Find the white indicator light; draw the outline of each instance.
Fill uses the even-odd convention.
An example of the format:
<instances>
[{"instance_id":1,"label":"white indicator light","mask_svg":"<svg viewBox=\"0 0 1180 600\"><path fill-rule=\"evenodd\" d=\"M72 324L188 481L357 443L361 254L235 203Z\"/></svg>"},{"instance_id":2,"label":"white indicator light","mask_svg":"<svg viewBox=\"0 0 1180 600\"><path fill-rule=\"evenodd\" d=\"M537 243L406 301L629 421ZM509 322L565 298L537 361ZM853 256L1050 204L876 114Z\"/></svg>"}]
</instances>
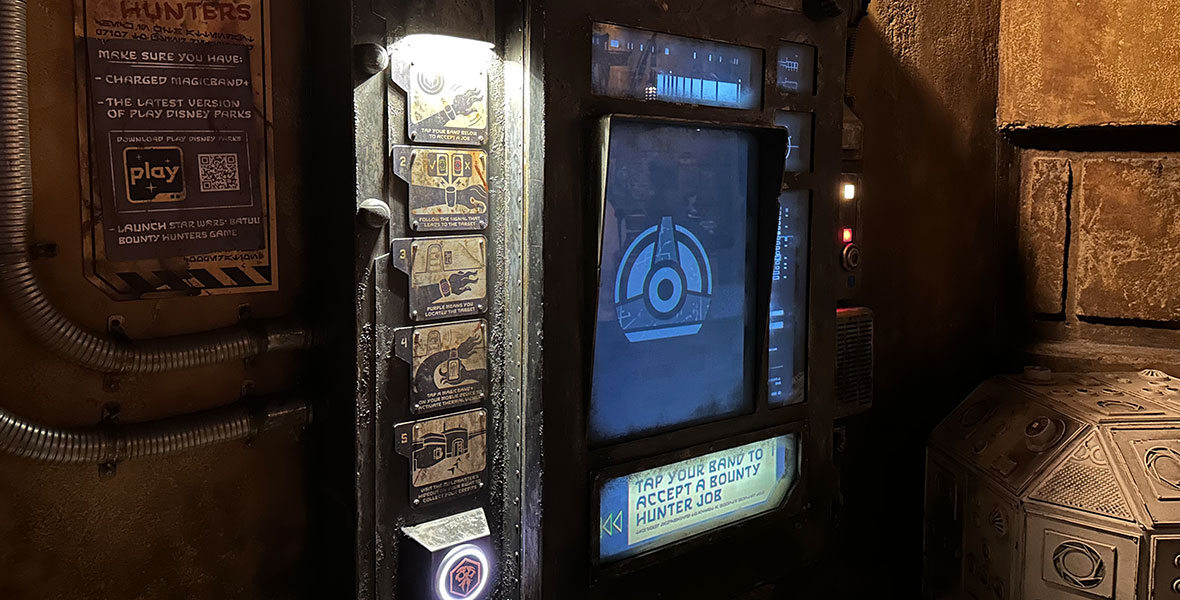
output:
<instances>
[{"instance_id":1,"label":"white indicator light","mask_svg":"<svg viewBox=\"0 0 1180 600\"><path fill-rule=\"evenodd\" d=\"M469 600L478 598L486 586L489 574L488 560L482 549L472 544L463 544L453 548L446 554L436 575L436 592L439 600Z\"/></svg>"},{"instance_id":2,"label":"white indicator light","mask_svg":"<svg viewBox=\"0 0 1180 600\"><path fill-rule=\"evenodd\" d=\"M855 183L845 183L843 187L843 198L846 200L851 200L856 198L856 194L857 192Z\"/></svg>"}]
</instances>

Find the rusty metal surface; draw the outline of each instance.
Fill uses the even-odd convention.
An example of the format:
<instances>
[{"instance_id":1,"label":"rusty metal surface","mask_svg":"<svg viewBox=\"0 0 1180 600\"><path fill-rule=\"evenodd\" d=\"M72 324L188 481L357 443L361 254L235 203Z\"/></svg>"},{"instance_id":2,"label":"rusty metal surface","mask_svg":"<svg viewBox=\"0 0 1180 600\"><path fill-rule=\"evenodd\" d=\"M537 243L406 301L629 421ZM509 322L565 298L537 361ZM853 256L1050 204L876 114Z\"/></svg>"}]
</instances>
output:
<instances>
[{"instance_id":1,"label":"rusty metal surface","mask_svg":"<svg viewBox=\"0 0 1180 600\"><path fill-rule=\"evenodd\" d=\"M301 446L292 435L276 435L249 448L234 444L176 458L151 459L119 466L115 477L101 480L93 467L46 467L8 457L0 459L0 595L6 598L143 599L182 595L193 598L296 597L300 592L305 512ZM30 78L33 137L34 239L58 245L56 256L41 260L38 273L49 296L68 316L95 332L105 331L109 315L122 314L128 336L142 338L208 329L237 323L241 304L248 303L255 318L293 313L297 294L303 289L299 177L279 178L278 236L285 288L279 293L114 303L86 280L83 273L73 29L74 5L44 0L30 5ZM118 402L123 422L147 420L227 404L238 399L247 380L261 393L288 388L295 370L295 356L267 356L249 365L233 363L168 374L112 379L63 363L33 343L7 306L0 306L0 398L6 408L55 426L98 423L103 403ZM294 131L300 120L301 12L296 5L274 16L274 59L276 160L281 171L295 173L301 157Z\"/></svg>"}]
</instances>

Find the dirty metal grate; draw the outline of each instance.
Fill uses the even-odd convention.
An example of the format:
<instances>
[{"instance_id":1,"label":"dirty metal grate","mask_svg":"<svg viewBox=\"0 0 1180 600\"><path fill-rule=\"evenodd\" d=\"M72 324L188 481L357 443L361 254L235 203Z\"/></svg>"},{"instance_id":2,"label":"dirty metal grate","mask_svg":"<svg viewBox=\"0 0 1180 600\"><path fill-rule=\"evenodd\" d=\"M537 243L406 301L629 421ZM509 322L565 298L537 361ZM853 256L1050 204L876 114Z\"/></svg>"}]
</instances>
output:
<instances>
[{"instance_id":1,"label":"dirty metal grate","mask_svg":"<svg viewBox=\"0 0 1180 600\"><path fill-rule=\"evenodd\" d=\"M838 403L844 404L871 405L873 390L873 313L867 307L837 309L837 322L836 398Z\"/></svg>"}]
</instances>

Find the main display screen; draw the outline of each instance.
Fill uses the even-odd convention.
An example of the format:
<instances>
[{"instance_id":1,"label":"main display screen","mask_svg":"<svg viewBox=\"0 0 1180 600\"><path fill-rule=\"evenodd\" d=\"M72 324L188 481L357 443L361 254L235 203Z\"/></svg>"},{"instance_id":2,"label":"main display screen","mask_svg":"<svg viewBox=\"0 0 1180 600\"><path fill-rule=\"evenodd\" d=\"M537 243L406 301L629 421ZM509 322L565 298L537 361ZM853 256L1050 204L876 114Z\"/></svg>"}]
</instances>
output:
<instances>
[{"instance_id":1,"label":"main display screen","mask_svg":"<svg viewBox=\"0 0 1180 600\"><path fill-rule=\"evenodd\" d=\"M612 119L608 131L597 314L589 423L590 443L601 445L754 411L756 266L754 220L757 141L748 131Z\"/></svg>"}]
</instances>

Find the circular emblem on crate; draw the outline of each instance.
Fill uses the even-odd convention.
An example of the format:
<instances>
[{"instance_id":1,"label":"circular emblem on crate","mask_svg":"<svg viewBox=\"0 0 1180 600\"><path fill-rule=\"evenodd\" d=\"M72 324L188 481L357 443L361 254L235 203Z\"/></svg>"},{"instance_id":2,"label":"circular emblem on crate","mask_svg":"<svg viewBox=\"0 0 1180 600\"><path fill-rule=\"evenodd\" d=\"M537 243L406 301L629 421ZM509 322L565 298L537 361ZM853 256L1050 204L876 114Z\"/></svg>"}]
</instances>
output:
<instances>
[{"instance_id":1,"label":"circular emblem on crate","mask_svg":"<svg viewBox=\"0 0 1180 600\"><path fill-rule=\"evenodd\" d=\"M1168 447L1159 446L1149 449L1145 454L1144 460L1146 472L1160 483L1176 490L1180 490L1180 452Z\"/></svg>"},{"instance_id":2,"label":"circular emblem on crate","mask_svg":"<svg viewBox=\"0 0 1180 600\"><path fill-rule=\"evenodd\" d=\"M626 249L620 262L616 279L614 294L617 319L629 341L636 342L690 335L699 332L708 312L712 291L712 270L704 246L690 230L674 223L672 217L664 216L660 223L641 232Z\"/></svg>"},{"instance_id":3,"label":"circular emblem on crate","mask_svg":"<svg viewBox=\"0 0 1180 600\"><path fill-rule=\"evenodd\" d=\"M1038 416L1030 421L1025 427L1026 445L1032 452L1042 452L1056 445L1065 435L1065 427L1063 421L1045 416Z\"/></svg>"},{"instance_id":4,"label":"circular emblem on crate","mask_svg":"<svg viewBox=\"0 0 1180 600\"><path fill-rule=\"evenodd\" d=\"M1100 408L1113 409L1120 409L1137 412L1145 410L1143 406L1133 402L1120 400L1100 400L1096 403Z\"/></svg>"},{"instance_id":5,"label":"circular emblem on crate","mask_svg":"<svg viewBox=\"0 0 1180 600\"><path fill-rule=\"evenodd\" d=\"M1076 588L1089 589L1096 587L1102 582L1105 576L1105 564L1097 552L1089 545L1079 541L1067 541L1058 545L1053 552L1053 565L1055 570L1064 582Z\"/></svg>"},{"instance_id":6,"label":"circular emblem on crate","mask_svg":"<svg viewBox=\"0 0 1180 600\"><path fill-rule=\"evenodd\" d=\"M437 575L437 596L443 600L461 600L478 598L485 588L488 571L487 557L479 547L471 544L464 544L451 549L445 556Z\"/></svg>"}]
</instances>

